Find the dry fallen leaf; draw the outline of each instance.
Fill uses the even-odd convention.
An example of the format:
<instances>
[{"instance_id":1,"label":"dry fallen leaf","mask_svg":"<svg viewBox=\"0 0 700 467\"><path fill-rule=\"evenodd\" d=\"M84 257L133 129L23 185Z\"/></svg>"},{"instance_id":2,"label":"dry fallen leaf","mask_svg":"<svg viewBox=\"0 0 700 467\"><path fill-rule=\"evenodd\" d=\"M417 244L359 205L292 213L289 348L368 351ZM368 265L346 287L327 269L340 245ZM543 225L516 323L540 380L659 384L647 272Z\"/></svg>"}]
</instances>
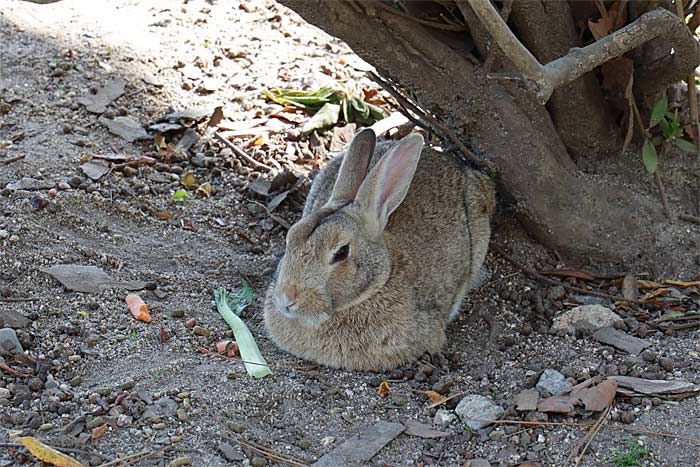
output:
<instances>
[{"instance_id":1,"label":"dry fallen leaf","mask_svg":"<svg viewBox=\"0 0 700 467\"><path fill-rule=\"evenodd\" d=\"M164 326L161 325L160 336L160 342L163 343L164 343L170 340L171 338Z\"/></svg>"},{"instance_id":2,"label":"dry fallen leaf","mask_svg":"<svg viewBox=\"0 0 700 467\"><path fill-rule=\"evenodd\" d=\"M188 173L184 174L181 180L181 184L185 186L190 188L194 187L196 183L196 179L194 175L192 173L188 172Z\"/></svg>"},{"instance_id":3,"label":"dry fallen leaf","mask_svg":"<svg viewBox=\"0 0 700 467\"><path fill-rule=\"evenodd\" d=\"M607 379L597 385L571 394L571 398L577 398L584 406L585 410L589 411L598 412L604 410L612 404L617 390L617 382Z\"/></svg>"},{"instance_id":4,"label":"dry fallen leaf","mask_svg":"<svg viewBox=\"0 0 700 467\"><path fill-rule=\"evenodd\" d=\"M700 281L695 281L689 282L673 280L666 280L665 279L664 284L678 287L682 288L686 288L700 286Z\"/></svg>"},{"instance_id":5,"label":"dry fallen leaf","mask_svg":"<svg viewBox=\"0 0 700 467\"><path fill-rule=\"evenodd\" d=\"M13 438L13 441L16 441L24 445L30 452L30 453L43 462L59 467L84 467L82 463L46 445L34 437L29 436Z\"/></svg>"},{"instance_id":6,"label":"dry fallen leaf","mask_svg":"<svg viewBox=\"0 0 700 467\"><path fill-rule=\"evenodd\" d=\"M103 424L103 425L97 427L93 429L91 436L92 439L95 440L101 438L105 433L108 425L107 424Z\"/></svg>"},{"instance_id":7,"label":"dry fallen leaf","mask_svg":"<svg viewBox=\"0 0 700 467\"><path fill-rule=\"evenodd\" d=\"M266 143L268 139L267 134L263 133L259 135L258 135L254 141L253 140L252 146L260 146Z\"/></svg>"},{"instance_id":8,"label":"dry fallen leaf","mask_svg":"<svg viewBox=\"0 0 700 467\"><path fill-rule=\"evenodd\" d=\"M641 296L640 301L644 302L649 301L655 298L666 295L670 293L671 293L671 289L665 288L660 288L646 294L642 297Z\"/></svg>"},{"instance_id":9,"label":"dry fallen leaf","mask_svg":"<svg viewBox=\"0 0 700 467\"><path fill-rule=\"evenodd\" d=\"M206 197L210 197L211 195L212 188L210 183L209 182L205 182L198 187L196 191L199 194Z\"/></svg>"},{"instance_id":10,"label":"dry fallen leaf","mask_svg":"<svg viewBox=\"0 0 700 467\"><path fill-rule=\"evenodd\" d=\"M161 220L170 220L174 217L170 213L162 211L158 211L154 213L156 217Z\"/></svg>"},{"instance_id":11,"label":"dry fallen leaf","mask_svg":"<svg viewBox=\"0 0 700 467\"><path fill-rule=\"evenodd\" d=\"M378 393L380 397L385 398L389 396L390 394L390 389L389 385L387 381L382 381L379 386L378 389Z\"/></svg>"},{"instance_id":12,"label":"dry fallen leaf","mask_svg":"<svg viewBox=\"0 0 700 467\"><path fill-rule=\"evenodd\" d=\"M537 406L537 411L545 413L571 413L574 409L574 405L569 396L551 396L553 397L546 398L540 401Z\"/></svg>"},{"instance_id":13,"label":"dry fallen leaf","mask_svg":"<svg viewBox=\"0 0 700 467\"><path fill-rule=\"evenodd\" d=\"M429 390L425 391L417 391L424 394L430 399L430 400L432 404L436 404L438 405L447 401L448 399L444 396L440 394L435 391Z\"/></svg>"},{"instance_id":14,"label":"dry fallen leaf","mask_svg":"<svg viewBox=\"0 0 700 467\"><path fill-rule=\"evenodd\" d=\"M660 287L662 285L659 283L654 281L644 280L638 280L638 285L640 289L652 289Z\"/></svg>"}]
</instances>

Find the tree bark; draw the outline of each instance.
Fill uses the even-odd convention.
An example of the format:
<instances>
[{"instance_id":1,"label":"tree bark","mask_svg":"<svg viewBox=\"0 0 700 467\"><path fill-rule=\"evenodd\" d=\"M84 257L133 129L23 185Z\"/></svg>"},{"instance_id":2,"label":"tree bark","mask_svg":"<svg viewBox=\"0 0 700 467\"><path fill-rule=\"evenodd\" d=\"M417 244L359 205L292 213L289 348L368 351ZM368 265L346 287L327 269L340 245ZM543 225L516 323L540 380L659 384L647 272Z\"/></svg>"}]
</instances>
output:
<instances>
[{"instance_id":1,"label":"tree bark","mask_svg":"<svg viewBox=\"0 0 700 467\"><path fill-rule=\"evenodd\" d=\"M595 184L581 175L568 170L560 161L569 159L563 147L550 144L540 129L496 80L480 79L474 66L467 60L436 40L421 26L373 7L371 2L358 2L310 0L281 0L284 4L296 11L309 22L346 41L354 51L384 74L414 91L425 104L438 108L450 116L455 127L475 141L482 152L493 157L499 176L500 187L516 201L518 218L534 237L563 256L590 264L603 263L607 265L638 262L640 256L654 252L654 235L646 226L663 220L658 206L637 200L627 188L610 184Z\"/></svg>"},{"instance_id":2,"label":"tree bark","mask_svg":"<svg viewBox=\"0 0 700 467\"><path fill-rule=\"evenodd\" d=\"M604 102L600 87L593 71L581 77L581 78L555 90L547 106L558 133L570 154L575 160L597 158L618 154L621 144L618 131ZM541 63L547 63L567 54L570 49L579 45L568 1L516 0L513 6L511 18L523 43Z\"/></svg>"}]
</instances>

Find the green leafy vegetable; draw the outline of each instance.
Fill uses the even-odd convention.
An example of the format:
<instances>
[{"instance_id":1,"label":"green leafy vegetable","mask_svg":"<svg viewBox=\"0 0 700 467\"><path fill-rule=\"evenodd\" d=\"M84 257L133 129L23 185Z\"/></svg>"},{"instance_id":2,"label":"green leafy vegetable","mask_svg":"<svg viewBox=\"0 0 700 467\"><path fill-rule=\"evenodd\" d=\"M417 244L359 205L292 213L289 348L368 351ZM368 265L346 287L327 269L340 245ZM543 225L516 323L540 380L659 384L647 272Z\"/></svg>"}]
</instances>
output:
<instances>
[{"instance_id":1,"label":"green leafy vegetable","mask_svg":"<svg viewBox=\"0 0 700 467\"><path fill-rule=\"evenodd\" d=\"M646 139L645 140L642 151L643 161L647 171L649 174L653 174L657 168L657 156L656 149L653 143L650 140Z\"/></svg>"},{"instance_id":2,"label":"green leafy vegetable","mask_svg":"<svg viewBox=\"0 0 700 467\"><path fill-rule=\"evenodd\" d=\"M658 124L664 117L667 111L668 107L668 100L666 96L664 96L656 102L652 110L650 121L650 128Z\"/></svg>"},{"instance_id":3,"label":"green leafy vegetable","mask_svg":"<svg viewBox=\"0 0 700 467\"><path fill-rule=\"evenodd\" d=\"M236 342L238 344L241 358L249 375L255 378L261 378L272 373L271 369L267 365L250 331L246 325L238 315L252 302L252 291L247 283L244 282L244 286L234 294L229 294L226 290L222 288L214 290L215 302L219 313L233 331Z\"/></svg>"},{"instance_id":4,"label":"green leafy vegetable","mask_svg":"<svg viewBox=\"0 0 700 467\"><path fill-rule=\"evenodd\" d=\"M188 192L184 190L177 190L172 196L173 201L178 202L183 202L190 196Z\"/></svg>"},{"instance_id":5,"label":"green leafy vegetable","mask_svg":"<svg viewBox=\"0 0 700 467\"><path fill-rule=\"evenodd\" d=\"M616 467L643 467L642 459L650 454L650 450L643 448L637 443L632 440L628 440L627 443L628 449L624 451L614 448L610 449L611 453L611 456L608 460Z\"/></svg>"},{"instance_id":6,"label":"green leafy vegetable","mask_svg":"<svg viewBox=\"0 0 700 467\"><path fill-rule=\"evenodd\" d=\"M338 83L333 87L324 87L314 91L285 90L285 89L264 90L262 94L278 104L312 110L318 110L313 119L306 124L303 131L307 133L317 129L322 129L337 124L341 117L347 123L357 122L365 124L370 124L387 117L382 109L363 100L360 96L359 91L353 83L342 84Z\"/></svg>"},{"instance_id":7,"label":"green leafy vegetable","mask_svg":"<svg viewBox=\"0 0 700 467\"><path fill-rule=\"evenodd\" d=\"M339 120L340 106L336 104L326 103L316 113L304 126L301 133L309 133L315 130L318 130L330 127L336 124Z\"/></svg>"}]
</instances>

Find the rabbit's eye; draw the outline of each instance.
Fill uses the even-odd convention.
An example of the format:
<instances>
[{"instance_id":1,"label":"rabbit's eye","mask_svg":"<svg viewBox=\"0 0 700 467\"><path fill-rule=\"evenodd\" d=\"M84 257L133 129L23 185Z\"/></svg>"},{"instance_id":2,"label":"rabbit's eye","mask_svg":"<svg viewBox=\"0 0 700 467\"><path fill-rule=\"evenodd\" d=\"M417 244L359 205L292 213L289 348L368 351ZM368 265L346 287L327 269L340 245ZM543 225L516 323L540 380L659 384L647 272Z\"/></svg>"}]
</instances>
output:
<instances>
[{"instance_id":1,"label":"rabbit's eye","mask_svg":"<svg viewBox=\"0 0 700 467\"><path fill-rule=\"evenodd\" d=\"M332 259L331 264L335 264L336 263L344 260L348 258L349 252L349 245L346 244L337 250Z\"/></svg>"}]
</instances>

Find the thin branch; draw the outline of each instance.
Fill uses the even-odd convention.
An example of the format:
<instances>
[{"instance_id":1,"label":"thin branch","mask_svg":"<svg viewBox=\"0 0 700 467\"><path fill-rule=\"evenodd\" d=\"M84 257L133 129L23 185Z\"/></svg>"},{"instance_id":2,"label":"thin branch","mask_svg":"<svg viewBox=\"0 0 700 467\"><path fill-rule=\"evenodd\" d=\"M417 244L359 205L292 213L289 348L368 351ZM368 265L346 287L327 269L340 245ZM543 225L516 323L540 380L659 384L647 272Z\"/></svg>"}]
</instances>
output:
<instances>
[{"instance_id":1,"label":"thin branch","mask_svg":"<svg viewBox=\"0 0 700 467\"><path fill-rule=\"evenodd\" d=\"M489 0L467 0L495 41L516 67L538 85L537 99L543 104L549 100L554 89L565 85L606 62L622 55L653 39L663 36L672 43L675 55L687 54L691 57L698 55L698 45L681 20L673 13L660 9L646 13L630 24L583 48L574 48L566 55L543 66L517 38Z\"/></svg>"},{"instance_id":2,"label":"thin branch","mask_svg":"<svg viewBox=\"0 0 700 467\"><path fill-rule=\"evenodd\" d=\"M514 265L516 267L529 276L539 281L552 286L561 286L568 291L595 297L608 299L614 302L626 302L640 304L640 305L645 303L639 300L627 299L621 296L591 291L586 289L581 288L568 285L555 280L550 279L532 270L521 264L514 258L496 245L492 244L490 248Z\"/></svg>"},{"instance_id":3,"label":"thin branch","mask_svg":"<svg viewBox=\"0 0 700 467\"><path fill-rule=\"evenodd\" d=\"M250 164L256 168L271 172L275 170L274 168L259 162L250 156L237 146L219 133L216 133L215 136L218 139L234 152L238 157L242 158Z\"/></svg>"},{"instance_id":4,"label":"thin branch","mask_svg":"<svg viewBox=\"0 0 700 467\"><path fill-rule=\"evenodd\" d=\"M488 74L490 72L494 62L496 58L496 53L495 46L494 48L491 40L488 45L488 54L484 63L483 67L483 71ZM512 10L513 0L504 0L500 15L506 24Z\"/></svg>"},{"instance_id":5,"label":"thin branch","mask_svg":"<svg viewBox=\"0 0 700 467\"><path fill-rule=\"evenodd\" d=\"M0 164L5 165L24 159L27 156L23 155L19 155L0 161Z\"/></svg>"},{"instance_id":6,"label":"thin branch","mask_svg":"<svg viewBox=\"0 0 700 467\"><path fill-rule=\"evenodd\" d=\"M682 214L678 217L682 220L693 223L698 224L700 224L700 217L689 215Z\"/></svg>"},{"instance_id":7,"label":"thin branch","mask_svg":"<svg viewBox=\"0 0 700 467\"><path fill-rule=\"evenodd\" d=\"M468 7L464 2L467 1L495 42L508 57L518 69L538 83L541 92L549 86L545 77L544 68L534 56L517 38L509 28L503 18L491 3L490 0L463 0L456 2L461 9ZM547 98L551 95L551 91L549 91Z\"/></svg>"},{"instance_id":8,"label":"thin branch","mask_svg":"<svg viewBox=\"0 0 700 467\"><path fill-rule=\"evenodd\" d=\"M435 29L450 31L455 31L460 32L468 30L465 25L461 25L447 24L429 20L418 18L393 8L381 2L377 2L372 5L380 8L385 11Z\"/></svg>"},{"instance_id":9,"label":"thin branch","mask_svg":"<svg viewBox=\"0 0 700 467\"><path fill-rule=\"evenodd\" d=\"M493 170L492 164L488 161L479 159L472 151L468 149L453 130L447 126L439 122L428 113L423 111L407 99L388 82L369 70L368 75L401 104L401 105L427 122L433 129L437 133L441 133L448 136L453 143L458 146L466 158L476 167L483 167L491 171ZM411 116L407 115L408 119Z\"/></svg>"}]
</instances>

